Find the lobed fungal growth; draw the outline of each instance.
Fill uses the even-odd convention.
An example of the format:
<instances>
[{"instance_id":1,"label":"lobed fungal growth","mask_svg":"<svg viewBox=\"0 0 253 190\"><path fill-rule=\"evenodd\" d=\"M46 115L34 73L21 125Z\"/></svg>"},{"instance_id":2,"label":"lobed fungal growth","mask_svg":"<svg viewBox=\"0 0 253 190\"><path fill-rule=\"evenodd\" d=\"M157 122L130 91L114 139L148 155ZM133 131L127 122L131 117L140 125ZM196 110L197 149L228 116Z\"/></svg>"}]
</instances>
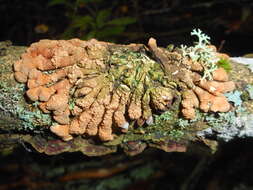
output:
<instances>
[{"instance_id":1,"label":"lobed fungal growth","mask_svg":"<svg viewBox=\"0 0 253 190\"><path fill-rule=\"evenodd\" d=\"M51 113L56 123L50 127L51 131L66 141L70 140L76 135L98 136L100 140L105 141L113 140L115 132L119 131L126 132L132 124L138 125L153 124L153 115L170 110L176 102L181 101L182 111L183 116L188 119L194 119L196 107L205 112L228 112L231 107L223 93L234 90L235 86L233 82L229 81L226 71L222 68L215 67L215 61L208 65L211 58L203 59L205 48L209 50L216 59L223 56L216 52L215 48L204 44L196 49L191 50L199 57L192 59L189 50L175 49L171 51L157 47L155 39L151 38L147 46L134 44L126 45L117 45L94 40L82 41L77 39L67 40L42 40L31 45L18 61L14 64L15 78L19 82L28 84L26 94L31 101L38 102L41 110L45 113Z\"/></svg>"}]
</instances>

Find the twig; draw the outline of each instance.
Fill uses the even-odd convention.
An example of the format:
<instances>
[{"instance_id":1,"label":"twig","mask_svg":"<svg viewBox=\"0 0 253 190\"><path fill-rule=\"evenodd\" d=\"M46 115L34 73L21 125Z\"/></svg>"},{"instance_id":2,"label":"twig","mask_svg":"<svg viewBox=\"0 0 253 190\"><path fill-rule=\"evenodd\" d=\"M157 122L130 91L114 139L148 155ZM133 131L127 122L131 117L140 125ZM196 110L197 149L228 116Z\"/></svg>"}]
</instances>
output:
<instances>
[{"instance_id":1,"label":"twig","mask_svg":"<svg viewBox=\"0 0 253 190\"><path fill-rule=\"evenodd\" d=\"M58 179L61 182L65 182L74 180L87 179L98 179L110 177L117 174L122 172L134 166L141 164L144 161L142 160L137 160L133 162L121 163L120 163L110 168L89 169L84 169L86 170L70 173L63 176Z\"/></svg>"},{"instance_id":2,"label":"twig","mask_svg":"<svg viewBox=\"0 0 253 190\"><path fill-rule=\"evenodd\" d=\"M210 158L206 156L205 156L203 157L202 157L190 175L184 182L181 186L180 189L181 190L191 190L195 189L195 187L196 183L201 175L201 174L205 168L206 164L207 166L208 161Z\"/></svg>"}]
</instances>

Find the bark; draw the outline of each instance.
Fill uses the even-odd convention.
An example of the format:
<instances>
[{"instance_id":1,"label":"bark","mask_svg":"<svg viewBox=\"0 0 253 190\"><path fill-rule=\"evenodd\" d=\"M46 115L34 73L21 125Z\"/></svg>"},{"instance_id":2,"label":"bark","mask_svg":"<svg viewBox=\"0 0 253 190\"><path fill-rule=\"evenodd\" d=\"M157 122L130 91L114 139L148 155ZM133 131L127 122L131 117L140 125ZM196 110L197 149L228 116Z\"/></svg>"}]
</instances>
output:
<instances>
[{"instance_id":1,"label":"bark","mask_svg":"<svg viewBox=\"0 0 253 190\"><path fill-rule=\"evenodd\" d=\"M18 145L27 143L32 146L35 150L49 155L53 155L65 152L75 152L79 151L88 156L100 156L115 152L120 148L130 155L135 155L140 153L147 147L154 147L169 152L183 152L187 151L191 152L207 152L208 154L216 151L220 142L227 141L240 137L241 138L253 136L252 129L252 121L250 117L253 113L253 107L252 100L249 96L251 92L241 94L243 105L247 112L247 115L236 115L237 121L241 122L239 126L235 125L229 128L232 124L225 120L225 117L220 117L219 123L216 119L215 124L221 126L214 129L209 126L202 120L195 123L190 127L183 130L184 134L182 138L176 138L170 135L159 137L160 134L154 132L153 128L146 128L151 131L144 131L147 129L137 129L130 133L123 133L112 141L106 142L102 142L92 138L84 138L80 136L76 137L72 140L66 142L53 135L48 129L53 122L51 115L42 113L40 109L31 101L25 95L27 88L25 84L18 83L14 78L13 65L15 61L19 59L21 54L25 52L26 47L21 47L13 46L3 41L0 45L1 52L0 59L0 132L1 152L8 152ZM253 76L250 70L247 66L232 62L232 70L229 75L232 80L236 83L237 90L243 91L253 84ZM155 59L163 64L163 55L151 47L151 53ZM212 114L205 117L216 117L216 115ZM151 136L146 136L147 132L151 133ZM222 126L222 122L226 123L225 127ZM120 47L115 45L114 50ZM165 67L171 67L166 64ZM174 111L178 113L179 109Z\"/></svg>"}]
</instances>

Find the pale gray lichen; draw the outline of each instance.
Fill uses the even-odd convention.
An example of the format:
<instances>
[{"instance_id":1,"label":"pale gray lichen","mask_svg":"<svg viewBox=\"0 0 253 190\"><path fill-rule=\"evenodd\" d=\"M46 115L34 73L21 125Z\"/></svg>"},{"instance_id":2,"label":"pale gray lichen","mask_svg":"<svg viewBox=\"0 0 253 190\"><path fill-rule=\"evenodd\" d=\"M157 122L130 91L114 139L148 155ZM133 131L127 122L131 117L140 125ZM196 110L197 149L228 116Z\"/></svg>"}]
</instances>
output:
<instances>
[{"instance_id":1,"label":"pale gray lichen","mask_svg":"<svg viewBox=\"0 0 253 190\"><path fill-rule=\"evenodd\" d=\"M223 113L219 113L218 116L215 116L214 114L206 118L207 123L211 126L212 132L213 135L215 131L216 132L219 139L223 139L224 141L228 141L232 139L239 134L240 129L239 128L239 123L240 125L239 119L240 118L236 116L236 113L231 111L232 112ZM209 130L210 132L210 129Z\"/></svg>"},{"instance_id":2,"label":"pale gray lichen","mask_svg":"<svg viewBox=\"0 0 253 190\"><path fill-rule=\"evenodd\" d=\"M204 113L205 117L205 121L207 122L210 127L197 133L197 136L201 136L204 137L216 134L217 138L225 141L229 141L235 138L253 137L253 114L248 113L246 109L242 106L242 102L241 97L242 92L236 90L236 91L229 93L226 94L226 98L227 97L229 101L233 103L235 107L234 110L224 113L218 113L208 114Z\"/></svg>"},{"instance_id":3,"label":"pale gray lichen","mask_svg":"<svg viewBox=\"0 0 253 190\"><path fill-rule=\"evenodd\" d=\"M253 114L250 114L242 117L240 117L240 121L242 127L243 125L243 128L241 129L239 134L238 137L253 137Z\"/></svg>"},{"instance_id":4,"label":"pale gray lichen","mask_svg":"<svg viewBox=\"0 0 253 190\"><path fill-rule=\"evenodd\" d=\"M253 100L253 85L247 85L245 90L248 92L249 96L250 99Z\"/></svg>"},{"instance_id":5,"label":"pale gray lichen","mask_svg":"<svg viewBox=\"0 0 253 190\"><path fill-rule=\"evenodd\" d=\"M190 125L190 120L185 119L181 118L179 118L177 124L178 126L184 128Z\"/></svg>"},{"instance_id":6,"label":"pale gray lichen","mask_svg":"<svg viewBox=\"0 0 253 190\"><path fill-rule=\"evenodd\" d=\"M228 100L229 101L233 103L235 107L236 106L241 106L243 101L242 100L241 98L242 92L241 92L237 90L235 90L235 91L224 94L227 98Z\"/></svg>"},{"instance_id":7,"label":"pale gray lichen","mask_svg":"<svg viewBox=\"0 0 253 190\"><path fill-rule=\"evenodd\" d=\"M214 128L214 131L218 132L218 133L217 137L226 141L228 141L233 139L236 137L240 138L249 137L253 137L253 114L248 114L250 115L238 116L232 117L232 122L229 122L229 125L222 125L218 128Z\"/></svg>"},{"instance_id":8,"label":"pale gray lichen","mask_svg":"<svg viewBox=\"0 0 253 190\"><path fill-rule=\"evenodd\" d=\"M216 70L218 67L216 63L220 60L219 59L217 56L215 49L210 46L210 37L205 34L199 29L194 29L191 33L192 36L196 36L198 39L194 46L186 47L188 46L182 45L181 44L180 50L181 48L184 57L190 57L190 58L194 63L194 61L198 61L202 65L204 69L204 73L203 74L202 79L212 80L212 72Z\"/></svg>"},{"instance_id":9,"label":"pale gray lichen","mask_svg":"<svg viewBox=\"0 0 253 190\"><path fill-rule=\"evenodd\" d=\"M23 121L22 125L21 130L31 130L34 132L40 132L43 126L47 126L46 127L50 126L52 121L50 116L51 115L42 113L42 111L37 108L36 111L29 111L21 107L17 107L17 109L16 113L19 119Z\"/></svg>"},{"instance_id":10,"label":"pale gray lichen","mask_svg":"<svg viewBox=\"0 0 253 190\"><path fill-rule=\"evenodd\" d=\"M1 82L0 85L0 112L6 116L17 118L17 121L12 123L10 120L8 125L13 129L24 130L31 130L35 132L43 131L41 130L44 129L39 126L49 126L51 123L51 118L49 114L45 114L43 113L37 108L38 102L33 102L32 106L28 106L23 102L25 101L23 95L25 91L25 86L24 84L16 83L16 84L12 86L7 84L8 83ZM3 122L2 120L0 123Z\"/></svg>"}]
</instances>

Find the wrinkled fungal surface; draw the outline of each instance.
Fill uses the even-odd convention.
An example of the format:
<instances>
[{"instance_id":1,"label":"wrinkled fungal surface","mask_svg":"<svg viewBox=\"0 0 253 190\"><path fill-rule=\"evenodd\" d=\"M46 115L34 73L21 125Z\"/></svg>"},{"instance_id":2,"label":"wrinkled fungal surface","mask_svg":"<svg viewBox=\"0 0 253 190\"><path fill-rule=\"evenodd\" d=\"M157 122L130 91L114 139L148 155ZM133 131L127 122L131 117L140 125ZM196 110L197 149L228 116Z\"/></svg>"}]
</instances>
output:
<instances>
[{"instance_id":1,"label":"wrinkled fungal surface","mask_svg":"<svg viewBox=\"0 0 253 190\"><path fill-rule=\"evenodd\" d=\"M205 41L201 41L193 48L182 47L171 50L157 47L155 39L151 38L146 46L137 44L119 45L92 40L88 41L82 41L78 39L66 40L43 40L32 44L14 65L15 78L18 82L27 84L26 96L33 102L37 103L40 109L45 113L51 114L55 122L49 129L65 141L71 140L75 136L79 135L91 137L96 136L102 141L111 141L118 135L143 126L153 126L155 122L160 122L153 116L172 111L177 105L180 111L175 112L176 116L191 120L195 118L197 110L204 112L228 112L232 108L224 93L234 90L235 86L233 82L229 80L227 73L222 67L218 67L219 60L227 58L226 55L217 53L215 48ZM172 129L171 134L178 135L178 131Z\"/></svg>"}]
</instances>

